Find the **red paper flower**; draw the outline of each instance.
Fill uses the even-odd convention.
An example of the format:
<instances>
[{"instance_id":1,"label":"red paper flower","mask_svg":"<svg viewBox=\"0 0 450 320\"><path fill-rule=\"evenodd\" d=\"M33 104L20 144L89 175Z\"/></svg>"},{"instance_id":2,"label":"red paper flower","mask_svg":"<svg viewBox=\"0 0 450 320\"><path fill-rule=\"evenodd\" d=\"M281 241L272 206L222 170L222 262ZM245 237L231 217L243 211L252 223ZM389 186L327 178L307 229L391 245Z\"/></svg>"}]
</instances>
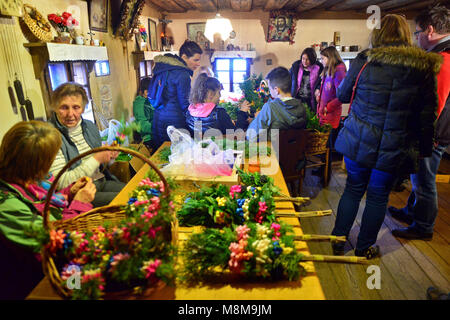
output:
<instances>
[{"instance_id":1,"label":"red paper flower","mask_svg":"<svg viewBox=\"0 0 450 320\"><path fill-rule=\"evenodd\" d=\"M71 17L72 15L71 14L67 12L63 12L62 17L65 19L67 19Z\"/></svg>"}]
</instances>

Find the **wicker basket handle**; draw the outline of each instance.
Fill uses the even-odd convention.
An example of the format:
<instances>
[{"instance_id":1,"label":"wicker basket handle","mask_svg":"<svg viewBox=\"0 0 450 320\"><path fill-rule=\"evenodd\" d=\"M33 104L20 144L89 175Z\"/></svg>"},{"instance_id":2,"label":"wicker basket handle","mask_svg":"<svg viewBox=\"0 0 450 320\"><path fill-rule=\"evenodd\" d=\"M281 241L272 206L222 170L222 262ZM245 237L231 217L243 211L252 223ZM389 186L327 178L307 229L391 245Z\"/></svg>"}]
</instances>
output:
<instances>
[{"instance_id":1,"label":"wicker basket handle","mask_svg":"<svg viewBox=\"0 0 450 320\"><path fill-rule=\"evenodd\" d=\"M158 168L150 160L140 153L128 148L108 146L105 146L92 149L77 156L69 161L60 171L56 176L47 194L52 196L56 189L58 181L64 172L69 168L76 162L81 159L91 154L100 152L105 151L121 151L125 153L130 154L137 157L148 164L159 176L164 185L164 189L163 196L166 197L169 195L169 187L167 181L164 176ZM43 212L43 225L45 229L49 229L49 211L51 196L47 196Z\"/></svg>"}]
</instances>

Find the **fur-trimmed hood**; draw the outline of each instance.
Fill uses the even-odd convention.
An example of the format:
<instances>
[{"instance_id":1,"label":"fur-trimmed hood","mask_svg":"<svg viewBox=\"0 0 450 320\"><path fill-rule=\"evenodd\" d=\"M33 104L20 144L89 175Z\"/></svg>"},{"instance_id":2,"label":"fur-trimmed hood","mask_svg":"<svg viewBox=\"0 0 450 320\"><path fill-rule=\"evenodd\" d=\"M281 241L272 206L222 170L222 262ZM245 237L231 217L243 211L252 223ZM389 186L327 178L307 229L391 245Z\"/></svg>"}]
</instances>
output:
<instances>
[{"instance_id":1,"label":"fur-trimmed hood","mask_svg":"<svg viewBox=\"0 0 450 320\"><path fill-rule=\"evenodd\" d=\"M192 70L190 70L186 64L182 59L175 55L171 54L167 54L165 55L161 55L154 57L155 65L153 72L155 75L162 72L169 71L177 69L181 69L186 70L192 75Z\"/></svg>"},{"instance_id":2,"label":"fur-trimmed hood","mask_svg":"<svg viewBox=\"0 0 450 320\"><path fill-rule=\"evenodd\" d=\"M417 47L409 46L386 46L367 50L366 54L369 62L376 62L391 65L398 65L416 69L425 72L431 72L435 74L439 72L443 60L441 55L434 53L425 51Z\"/></svg>"}]
</instances>

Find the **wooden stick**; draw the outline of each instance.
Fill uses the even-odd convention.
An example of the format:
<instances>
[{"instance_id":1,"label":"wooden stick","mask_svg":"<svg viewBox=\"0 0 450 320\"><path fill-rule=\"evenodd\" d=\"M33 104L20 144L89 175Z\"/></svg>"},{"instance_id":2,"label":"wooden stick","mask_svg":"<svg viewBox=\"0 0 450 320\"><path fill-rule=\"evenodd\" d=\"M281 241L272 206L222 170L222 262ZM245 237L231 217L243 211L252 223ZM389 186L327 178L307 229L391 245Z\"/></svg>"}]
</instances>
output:
<instances>
[{"instance_id":1,"label":"wooden stick","mask_svg":"<svg viewBox=\"0 0 450 320\"><path fill-rule=\"evenodd\" d=\"M287 195L281 192L278 193L281 197L290 198L290 195Z\"/></svg>"},{"instance_id":2,"label":"wooden stick","mask_svg":"<svg viewBox=\"0 0 450 320\"><path fill-rule=\"evenodd\" d=\"M305 235L300 235L294 236L294 240L301 241L328 241L341 242L345 242L346 240L346 236L323 235L303 234Z\"/></svg>"},{"instance_id":3,"label":"wooden stick","mask_svg":"<svg viewBox=\"0 0 450 320\"><path fill-rule=\"evenodd\" d=\"M367 261L368 260L364 257L350 256L344 256L322 255L310 255L308 256L306 255L302 257L303 262L304 261L326 262L332 262L353 263L366 263Z\"/></svg>"},{"instance_id":4,"label":"wooden stick","mask_svg":"<svg viewBox=\"0 0 450 320\"><path fill-rule=\"evenodd\" d=\"M301 204L306 202L310 200L310 198L306 197L275 197L273 198L275 202L290 202L299 203Z\"/></svg>"},{"instance_id":5,"label":"wooden stick","mask_svg":"<svg viewBox=\"0 0 450 320\"><path fill-rule=\"evenodd\" d=\"M345 242L347 237L343 236L323 235L318 235L304 234L306 235L302 235L294 236L294 241L328 241L341 242ZM183 233L192 233L201 231L202 230L190 229L192 230L185 229L183 230L178 230L178 232ZM180 241L184 241L187 239L180 239Z\"/></svg>"},{"instance_id":6,"label":"wooden stick","mask_svg":"<svg viewBox=\"0 0 450 320\"><path fill-rule=\"evenodd\" d=\"M317 217L331 215L332 211L333 210L330 209L326 210L309 211L301 212L275 212L276 217L294 217L298 218L309 217Z\"/></svg>"},{"instance_id":7,"label":"wooden stick","mask_svg":"<svg viewBox=\"0 0 450 320\"><path fill-rule=\"evenodd\" d=\"M178 230L179 233L199 233L204 231L205 227L203 226L196 226L192 227L179 227Z\"/></svg>"}]
</instances>

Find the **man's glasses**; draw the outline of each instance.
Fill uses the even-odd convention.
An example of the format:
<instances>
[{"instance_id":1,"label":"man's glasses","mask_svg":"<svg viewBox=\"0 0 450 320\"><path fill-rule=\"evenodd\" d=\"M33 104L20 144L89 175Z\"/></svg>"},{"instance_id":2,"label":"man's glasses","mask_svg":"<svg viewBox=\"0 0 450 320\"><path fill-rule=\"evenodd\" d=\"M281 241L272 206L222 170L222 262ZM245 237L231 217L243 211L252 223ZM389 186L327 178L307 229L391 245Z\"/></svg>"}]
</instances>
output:
<instances>
[{"instance_id":1,"label":"man's glasses","mask_svg":"<svg viewBox=\"0 0 450 320\"><path fill-rule=\"evenodd\" d=\"M417 37L421 32L424 32L421 30L417 30L419 31L416 31L412 34L415 34L413 35Z\"/></svg>"}]
</instances>

